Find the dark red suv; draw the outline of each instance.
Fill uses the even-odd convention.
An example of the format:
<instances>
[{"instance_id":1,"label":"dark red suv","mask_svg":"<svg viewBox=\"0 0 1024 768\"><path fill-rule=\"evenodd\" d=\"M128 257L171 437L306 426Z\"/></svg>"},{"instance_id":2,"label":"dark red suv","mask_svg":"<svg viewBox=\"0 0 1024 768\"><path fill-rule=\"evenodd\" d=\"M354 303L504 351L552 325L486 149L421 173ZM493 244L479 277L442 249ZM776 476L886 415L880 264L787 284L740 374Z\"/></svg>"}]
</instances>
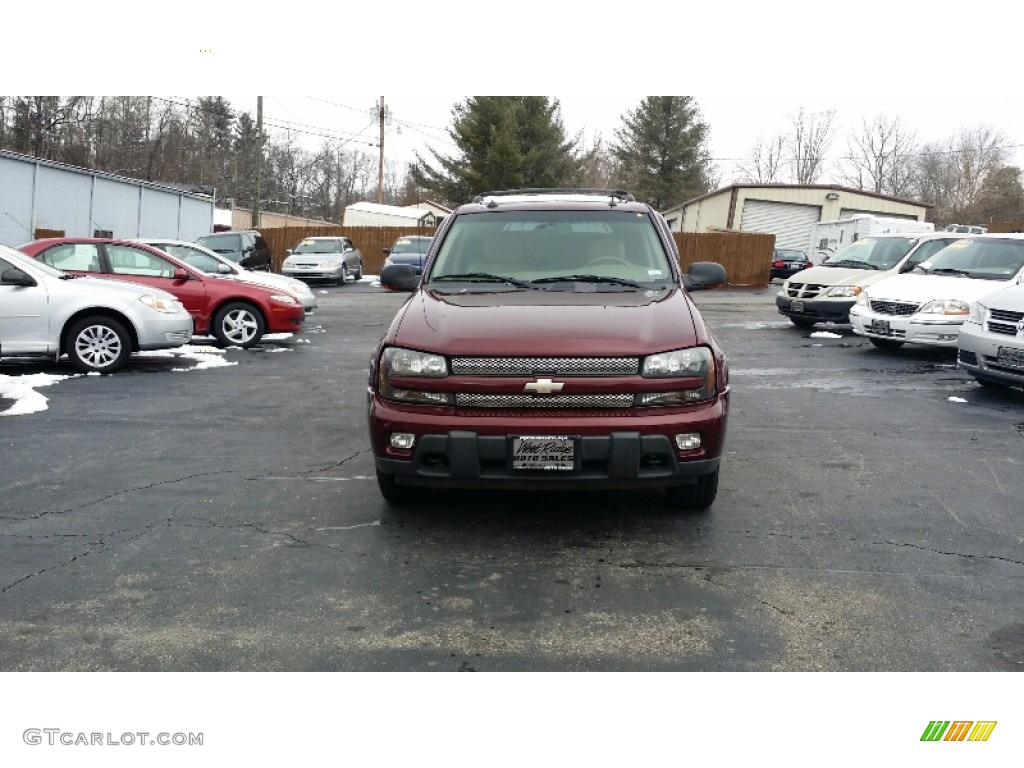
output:
<instances>
[{"instance_id":1,"label":"dark red suv","mask_svg":"<svg viewBox=\"0 0 1024 768\"><path fill-rule=\"evenodd\" d=\"M50 238L37 240L19 247L22 252L56 268L74 274L111 278L157 287L170 293L180 300L192 317L195 335L212 335L223 345L247 348L257 344L265 333L298 333L302 328L305 310L297 299L286 292L204 273L163 251L139 243L102 238Z\"/></svg>"},{"instance_id":2,"label":"dark red suv","mask_svg":"<svg viewBox=\"0 0 1024 768\"><path fill-rule=\"evenodd\" d=\"M389 502L415 499L415 486L551 489L666 487L670 501L682 509L707 509L716 497L727 418L729 391L726 358L686 291L725 283L725 270L718 264L701 261L682 274L674 241L663 216L625 192L585 190L516 190L485 194L449 215L433 240L420 278L408 264L382 268L382 286L412 292L374 352L371 360L368 420L379 488Z\"/></svg>"}]
</instances>

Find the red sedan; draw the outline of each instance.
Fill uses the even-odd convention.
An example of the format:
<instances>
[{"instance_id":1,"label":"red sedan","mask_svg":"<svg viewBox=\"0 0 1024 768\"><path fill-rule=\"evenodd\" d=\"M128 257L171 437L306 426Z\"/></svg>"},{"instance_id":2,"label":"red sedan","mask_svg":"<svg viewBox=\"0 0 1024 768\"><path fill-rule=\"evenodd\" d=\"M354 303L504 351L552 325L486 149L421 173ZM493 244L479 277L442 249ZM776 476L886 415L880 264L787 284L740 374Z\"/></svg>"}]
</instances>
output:
<instances>
[{"instance_id":1,"label":"red sedan","mask_svg":"<svg viewBox=\"0 0 1024 768\"><path fill-rule=\"evenodd\" d=\"M212 335L223 345L247 348L257 344L265 333L298 333L302 327L305 311L297 299L286 292L207 274L164 252L143 244L113 239L67 237L42 239L20 246L18 250L51 266L72 274L109 278L143 284L165 290L180 300L192 316L195 336Z\"/></svg>"}]
</instances>

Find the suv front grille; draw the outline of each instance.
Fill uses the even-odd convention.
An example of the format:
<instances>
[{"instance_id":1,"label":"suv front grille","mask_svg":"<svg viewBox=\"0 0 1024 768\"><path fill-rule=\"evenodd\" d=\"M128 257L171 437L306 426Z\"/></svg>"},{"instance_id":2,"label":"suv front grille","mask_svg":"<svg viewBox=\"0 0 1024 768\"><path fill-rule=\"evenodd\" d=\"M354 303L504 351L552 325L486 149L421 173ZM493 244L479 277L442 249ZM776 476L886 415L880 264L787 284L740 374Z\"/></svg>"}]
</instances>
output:
<instances>
[{"instance_id":1,"label":"suv front grille","mask_svg":"<svg viewBox=\"0 0 1024 768\"><path fill-rule=\"evenodd\" d=\"M453 358L451 362L451 372L456 375L503 376L526 376L544 374L567 376L636 375L639 371L639 358L567 358L523 357L476 357L472 358Z\"/></svg>"},{"instance_id":2,"label":"suv front grille","mask_svg":"<svg viewBox=\"0 0 1024 768\"><path fill-rule=\"evenodd\" d=\"M535 396L527 395L494 395L461 393L456 395L456 405L464 407L509 409L520 408L549 408L572 409L616 408L628 408L634 405L634 396L630 394L572 395Z\"/></svg>"},{"instance_id":3,"label":"suv front grille","mask_svg":"<svg viewBox=\"0 0 1024 768\"><path fill-rule=\"evenodd\" d=\"M870 300L870 306L873 311L879 314L898 316L908 316L914 314L918 309L920 305L916 304L891 301L877 300Z\"/></svg>"},{"instance_id":4,"label":"suv front grille","mask_svg":"<svg viewBox=\"0 0 1024 768\"><path fill-rule=\"evenodd\" d=\"M1024 317L1024 313L1003 310L989 309L989 315L988 330L993 333L1014 336L1017 334L1017 326Z\"/></svg>"},{"instance_id":5,"label":"suv front grille","mask_svg":"<svg viewBox=\"0 0 1024 768\"><path fill-rule=\"evenodd\" d=\"M825 290L829 287L824 285L794 282L791 278L787 290L787 295L792 298L813 298L817 297Z\"/></svg>"}]
</instances>

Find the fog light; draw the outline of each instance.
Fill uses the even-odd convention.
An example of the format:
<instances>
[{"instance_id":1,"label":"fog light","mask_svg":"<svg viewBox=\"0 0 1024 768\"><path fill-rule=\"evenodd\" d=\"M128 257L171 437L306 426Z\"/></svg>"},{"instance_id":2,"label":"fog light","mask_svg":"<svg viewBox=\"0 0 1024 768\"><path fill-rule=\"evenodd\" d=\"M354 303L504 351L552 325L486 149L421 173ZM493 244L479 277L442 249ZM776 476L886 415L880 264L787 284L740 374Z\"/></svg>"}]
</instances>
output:
<instances>
[{"instance_id":1,"label":"fog light","mask_svg":"<svg viewBox=\"0 0 1024 768\"><path fill-rule=\"evenodd\" d=\"M678 450L694 450L701 447L701 437L699 433L675 434L675 443Z\"/></svg>"},{"instance_id":2,"label":"fog light","mask_svg":"<svg viewBox=\"0 0 1024 768\"><path fill-rule=\"evenodd\" d=\"M390 444L393 448L409 450L413 447L415 440L415 435L411 433L391 433L390 438Z\"/></svg>"}]
</instances>

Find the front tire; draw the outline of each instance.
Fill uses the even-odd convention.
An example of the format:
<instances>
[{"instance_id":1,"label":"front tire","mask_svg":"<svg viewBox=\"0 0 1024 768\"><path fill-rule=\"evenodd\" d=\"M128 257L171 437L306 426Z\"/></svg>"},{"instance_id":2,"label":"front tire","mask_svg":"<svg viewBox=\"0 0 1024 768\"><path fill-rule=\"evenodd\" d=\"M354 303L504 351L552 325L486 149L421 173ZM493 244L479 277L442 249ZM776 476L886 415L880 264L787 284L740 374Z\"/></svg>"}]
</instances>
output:
<instances>
[{"instance_id":1,"label":"front tire","mask_svg":"<svg viewBox=\"0 0 1024 768\"><path fill-rule=\"evenodd\" d=\"M895 350L901 348L904 344L904 342L885 339L880 339L872 337L869 338L870 343L879 349L886 350Z\"/></svg>"},{"instance_id":2,"label":"front tire","mask_svg":"<svg viewBox=\"0 0 1024 768\"><path fill-rule=\"evenodd\" d=\"M361 261L357 263L357 268L353 279L355 283L361 280L363 276L363 266Z\"/></svg>"},{"instance_id":3,"label":"front tire","mask_svg":"<svg viewBox=\"0 0 1024 768\"><path fill-rule=\"evenodd\" d=\"M214 337L224 346L236 346L247 349L257 344L261 339L265 331L265 322L261 313L252 305L245 302L232 302L219 309L213 319L211 331Z\"/></svg>"},{"instance_id":4,"label":"front tire","mask_svg":"<svg viewBox=\"0 0 1024 768\"><path fill-rule=\"evenodd\" d=\"M393 504L406 504L411 502L415 499L417 494L415 488L408 486L398 485L393 474L384 473L376 469L376 477L379 489L381 494L386 501Z\"/></svg>"},{"instance_id":5,"label":"front tire","mask_svg":"<svg viewBox=\"0 0 1024 768\"><path fill-rule=\"evenodd\" d=\"M66 351L73 366L78 370L85 373L97 372L103 374L112 373L121 369L127 364L131 354L131 337L121 322L107 317L96 316L80 319L69 330L66 343Z\"/></svg>"},{"instance_id":6,"label":"front tire","mask_svg":"<svg viewBox=\"0 0 1024 768\"><path fill-rule=\"evenodd\" d=\"M816 321L802 318L788 317L793 324L795 326L802 329L809 329L815 325Z\"/></svg>"},{"instance_id":7,"label":"front tire","mask_svg":"<svg viewBox=\"0 0 1024 768\"><path fill-rule=\"evenodd\" d=\"M717 495L719 475L719 469L712 473L698 477L696 483L689 485L671 486L666 488L666 494L669 504L678 510L691 511L704 511L712 505Z\"/></svg>"}]
</instances>

